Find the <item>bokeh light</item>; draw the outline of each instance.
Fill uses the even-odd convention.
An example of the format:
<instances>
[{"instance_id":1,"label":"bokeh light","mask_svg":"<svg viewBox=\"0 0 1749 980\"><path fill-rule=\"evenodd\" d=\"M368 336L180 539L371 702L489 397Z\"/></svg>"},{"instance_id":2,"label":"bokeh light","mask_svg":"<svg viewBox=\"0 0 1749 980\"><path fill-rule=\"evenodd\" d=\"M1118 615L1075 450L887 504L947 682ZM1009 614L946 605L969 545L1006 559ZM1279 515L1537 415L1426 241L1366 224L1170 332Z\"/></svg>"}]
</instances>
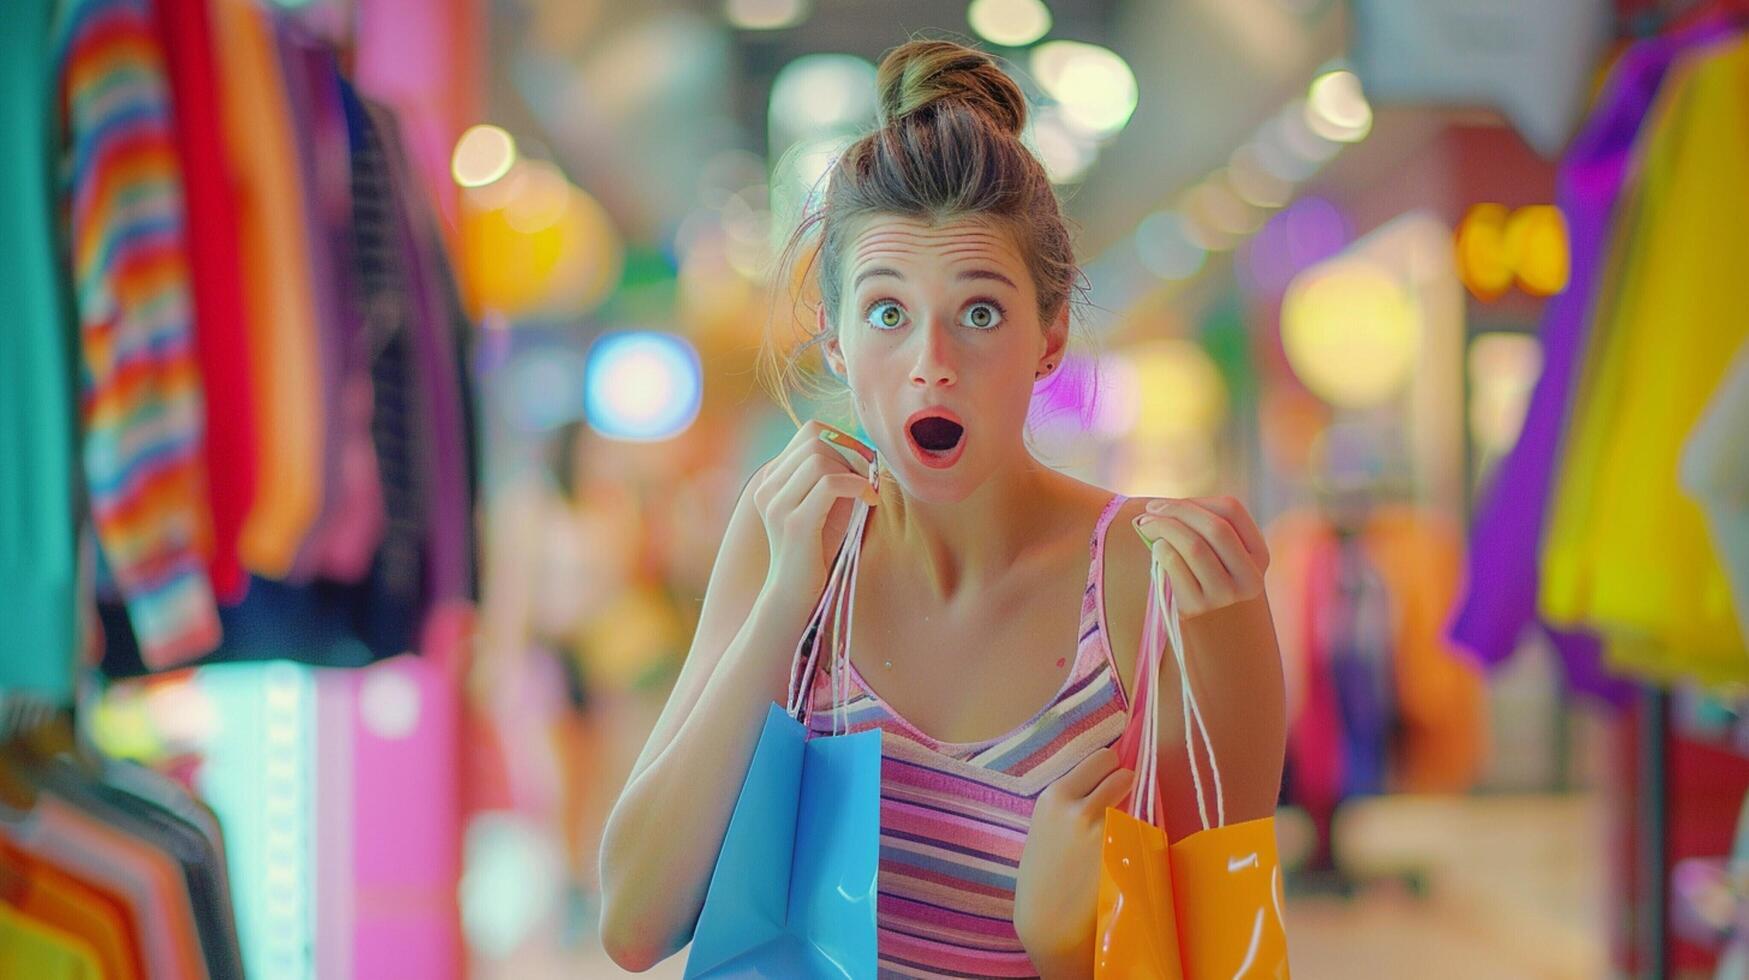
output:
<instances>
[{"instance_id":1,"label":"bokeh light","mask_svg":"<svg viewBox=\"0 0 1749 980\"><path fill-rule=\"evenodd\" d=\"M457 141L452 157L452 175L457 184L463 187L480 187L493 183L506 175L516 161L516 145L510 134L498 126L486 124L469 127Z\"/></svg>"},{"instance_id":2,"label":"bokeh light","mask_svg":"<svg viewBox=\"0 0 1749 980\"><path fill-rule=\"evenodd\" d=\"M1546 296L1558 294L1566 288L1570 273L1569 241L1565 217L1557 207L1550 205L1534 205L1518 209L1507 221L1503 240L1519 287L1531 295Z\"/></svg>"},{"instance_id":3,"label":"bokeh light","mask_svg":"<svg viewBox=\"0 0 1749 980\"><path fill-rule=\"evenodd\" d=\"M624 263L624 247L609 215L593 197L571 184L557 167L546 161L519 160L505 178L482 187L469 189L462 195L461 256L471 304L479 314L490 311L512 317L532 314L573 315L588 311L601 303L620 279Z\"/></svg>"},{"instance_id":4,"label":"bokeh light","mask_svg":"<svg viewBox=\"0 0 1749 980\"><path fill-rule=\"evenodd\" d=\"M974 31L986 40L994 44L1010 47L1021 47L1032 44L1050 31L1052 20L1049 10L1040 0L973 0L968 9L967 19Z\"/></svg>"},{"instance_id":5,"label":"bokeh light","mask_svg":"<svg viewBox=\"0 0 1749 980\"><path fill-rule=\"evenodd\" d=\"M1208 252L1193 239L1183 216L1176 212L1155 212L1143 219L1136 230L1135 239L1136 250L1144 266L1160 278L1168 280L1181 280L1193 276L1202 269Z\"/></svg>"},{"instance_id":6,"label":"bokeh light","mask_svg":"<svg viewBox=\"0 0 1749 980\"><path fill-rule=\"evenodd\" d=\"M1388 270L1360 258L1340 258L1305 271L1289 287L1282 306L1282 342L1291 368L1309 390L1334 405L1361 409L1381 404L1396 396L1409 377L1419 345L1422 319L1412 294Z\"/></svg>"},{"instance_id":7,"label":"bokeh light","mask_svg":"<svg viewBox=\"0 0 1749 980\"><path fill-rule=\"evenodd\" d=\"M1206 351L1196 342L1181 338L1171 338L1142 345L1129 352L1139 399L1135 420L1134 436L1145 442L1151 439L1175 440L1212 438L1226 419L1228 398L1227 388L1218 368Z\"/></svg>"},{"instance_id":8,"label":"bokeh light","mask_svg":"<svg viewBox=\"0 0 1749 980\"><path fill-rule=\"evenodd\" d=\"M774 148L785 147L799 139L851 132L873 120L876 110L875 66L865 59L845 54L813 54L800 57L784 66L774 79L769 106L770 124Z\"/></svg>"},{"instance_id":9,"label":"bokeh light","mask_svg":"<svg viewBox=\"0 0 1749 980\"><path fill-rule=\"evenodd\" d=\"M1030 114L1022 139L1039 158L1052 182L1059 185L1073 183L1083 178L1099 154L1094 137L1065 121L1061 106L1045 106Z\"/></svg>"},{"instance_id":10,"label":"bokeh light","mask_svg":"<svg viewBox=\"0 0 1749 980\"><path fill-rule=\"evenodd\" d=\"M701 368L697 351L684 339L668 333L629 331L602 335L590 349L585 370L585 413L591 428L607 437L629 441L651 441L667 439L686 429L698 415L702 392Z\"/></svg>"},{"instance_id":11,"label":"bokeh light","mask_svg":"<svg viewBox=\"0 0 1749 980\"><path fill-rule=\"evenodd\" d=\"M1542 362L1541 344L1534 336L1514 333L1489 333L1476 337L1469 349L1469 376L1471 380L1470 425L1473 441L1486 457L1504 453L1515 443L1521 428L1531 392L1541 372Z\"/></svg>"},{"instance_id":12,"label":"bokeh light","mask_svg":"<svg viewBox=\"0 0 1749 980\"><path fill-rule=\"evenodd\" d=\"M1240 266L1250 288L1267 296L1280 295L1301 271L1338 253L1349 243L1352 234L1348 221L1335 204L1322 197L1310 197L1301 199L1270 219L1245 248Z\"/></svg>"},{"instance_id":13,"label":"bokeh light","mask_svg":"<svg viewBox=\"0 0 1749 980\"><path fill-rule=\"evenodd\" d=\"M1460 278L1473 294L1485 301L1497 299L1510 288L1513 278L1513 269L1506 246L1505 229L1509 212L1505 206L1497 203L1483 203L1472 206L1461 223L1457 233L1456 256Z\"/></svg>"},{"instance_id":14,"label":"bokeh light","mask_svg":"<svg viewBox=\"0 0 1749 980\"><path fill-rule=\"evenodd\" d=\"M794 26L804 20L809 11L808 0L726 0L724 7L725 17L733 27L745 30L776 30Z\"/></svg>"},{"instance_id":15,"label":"bokeh light","mask_svg":"<svg viewBox=\"0 0 1749 980\"><path fill-rule=\"evenodd\" d=\"M1372 110L1363 93L1359 78L1351 71L1340 69L1321 74L1309 86L1305 106L1306 123L1317 135L1335 142L1358 142L1370 132L1373 120Z\"/></svg>"},{"instance_id":16,"label":"bokeh light","mask_svg":"<svg viewBox=\"0 0 1749 980\"><path fill-rule=\"evenodd\" d=\"M1048 95L1061 105L1066 121L1095 135L1108 136L1124 128L1138 104L1138 86L1132 70L1120 56L1106 48L1082 42L1060 40L1045 43L1033 49L1031 64L1033 75Z\"/></svg>"}]
</instances>

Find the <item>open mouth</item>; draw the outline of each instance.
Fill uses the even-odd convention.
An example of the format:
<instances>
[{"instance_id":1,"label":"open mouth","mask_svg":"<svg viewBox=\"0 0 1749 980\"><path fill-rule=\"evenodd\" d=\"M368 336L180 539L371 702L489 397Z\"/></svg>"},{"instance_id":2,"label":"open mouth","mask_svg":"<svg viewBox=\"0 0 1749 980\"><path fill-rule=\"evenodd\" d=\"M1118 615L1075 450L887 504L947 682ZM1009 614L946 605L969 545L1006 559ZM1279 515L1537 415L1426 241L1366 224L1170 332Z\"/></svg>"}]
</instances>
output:
<instances>
[{"instance_id":1,"label":"open mouth","mask_svg":"<svg viewBox=\"0 0 1749 980\"><path fill-rule=\"evenodd\" d=\"M912 436L922 449L932 452L943 453L950 452L958 445L964 433L964 427L955 422L941 416L930 416L913 423L911 427Z\"/></svg>"},{"instance_id":2,"label":"open mouth","mask_svg":"<svg viewBox=\"0 0 1749 980\"><path fill-rule=\"evenodd\" d=\"M957 460L965 445L965 427L959 420L938 409L926 409L914 415L907 425L906 430L915 453L923 464L938 468L952 465Z\"/></svg>"}]
</instances>

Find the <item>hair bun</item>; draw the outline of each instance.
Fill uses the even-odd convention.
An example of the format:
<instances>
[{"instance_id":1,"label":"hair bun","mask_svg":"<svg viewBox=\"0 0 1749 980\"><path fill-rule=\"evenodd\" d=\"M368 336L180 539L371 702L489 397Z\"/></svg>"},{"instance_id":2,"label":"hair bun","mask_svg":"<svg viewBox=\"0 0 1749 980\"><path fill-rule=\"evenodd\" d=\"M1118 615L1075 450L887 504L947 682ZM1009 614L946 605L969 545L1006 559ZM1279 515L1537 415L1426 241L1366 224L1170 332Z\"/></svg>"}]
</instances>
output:
<instances>
[{"instance_id":1,"label":"hair bun","mask_svg":"<svg viewBox=\"0 0 1749 980\"><path fill-rule=\"evenodd\" d=\"M1018 138L1027 119L1027 103L1019 86L987 53L955 42L940 40L912 40L887 52L877 71L880 123L889 127L904 118L939 103L957 103L985 116L998 128Z\"/></svg>"}]
</instances>

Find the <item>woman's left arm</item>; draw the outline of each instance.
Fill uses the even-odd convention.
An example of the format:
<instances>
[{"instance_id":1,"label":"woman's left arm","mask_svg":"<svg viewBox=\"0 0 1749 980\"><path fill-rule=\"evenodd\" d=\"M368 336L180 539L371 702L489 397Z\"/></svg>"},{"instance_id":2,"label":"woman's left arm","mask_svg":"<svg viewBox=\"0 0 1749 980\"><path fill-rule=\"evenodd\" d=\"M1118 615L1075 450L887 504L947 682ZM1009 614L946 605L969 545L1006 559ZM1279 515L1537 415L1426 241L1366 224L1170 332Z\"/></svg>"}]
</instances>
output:
<instances>
[{"instance_id":1,"label":"woman's left arm","mask_svg":"<svg viewBox=\"0 0 1749 980\"><path fill-rule=\"evenodd\" d=\"M1133 522L1152 549L1146 553L1132 542L1117 547L1118 578L1141 588L1149 561L1160 561L1177 598L1187 663L1220 768L1227 823L1241 822L1274 814L1285 753L1286 706L1282 664L1262 579L1270 558L1262 535L1241 503L1230 498L1156 499ZM1078 980L1092 975L1102 807L1064 805L1047 791L1037 810L1020 867L1014 922L1025 947L1044 980ZM1202 828L1183 743L1177 666L1168 653L1157 682L1162 728L1158 760L1166 803L1166 828L1170 841L1179 840ZM1126 639L1140 623L1140 608L1128 607L1131 596L1125 584Z\"/></svg>"}]
</instances>

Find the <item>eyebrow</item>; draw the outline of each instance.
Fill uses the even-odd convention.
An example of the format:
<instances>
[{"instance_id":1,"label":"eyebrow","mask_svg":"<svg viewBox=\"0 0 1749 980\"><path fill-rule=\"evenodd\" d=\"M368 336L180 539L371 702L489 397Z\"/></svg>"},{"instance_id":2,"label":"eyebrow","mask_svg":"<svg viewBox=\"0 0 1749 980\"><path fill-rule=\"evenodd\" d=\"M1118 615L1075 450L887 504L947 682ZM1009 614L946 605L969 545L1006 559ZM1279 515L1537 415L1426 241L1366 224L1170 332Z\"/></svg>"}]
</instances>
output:
<instances>
[{"instance_id":1,"label":"eyebrow","mask_svg":"<svg viewBox=\"0 0 1749 980\"><path fill-rule=\"evenodd\" d=\"M998 281L1018 291L1019 287L1007 276L994 270L978 268L963 270L955 276L956 281L987 280ZM895 269L888 267L873 267L865 270L858 274L851 287L854 291L867 279L879 276L886 276L902 280L904 276Z\"/></svg>"}]
</instances>

